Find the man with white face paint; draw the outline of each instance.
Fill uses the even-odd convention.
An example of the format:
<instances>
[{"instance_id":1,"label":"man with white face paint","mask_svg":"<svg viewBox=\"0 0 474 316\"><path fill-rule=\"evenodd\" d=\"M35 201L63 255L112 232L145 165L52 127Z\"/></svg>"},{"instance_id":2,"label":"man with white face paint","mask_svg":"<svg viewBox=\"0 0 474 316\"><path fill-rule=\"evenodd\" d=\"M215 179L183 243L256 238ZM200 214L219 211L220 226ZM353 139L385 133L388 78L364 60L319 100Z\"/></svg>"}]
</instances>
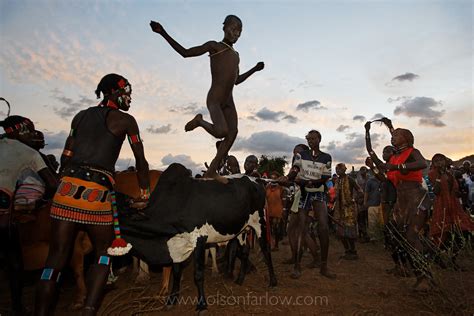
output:
<instances>
[{"instance_id":1,"label":"man with white face paint","mask_svg":"<svg viewBox=\"0 0 474 316\"><path fill-rule=\"evenodd\" d=\"M76 233L79 229L87 231L95 250L95 263L90 269L83 315L95 315L99 307L101 298L107 279L111 260L108 254L128 246L120 237L115 200L114 185L115 164L118 158L123 142L127 136L135 157L141 204L145 206L150 195L149 188L149 170L135 117L125 113L130 107L132 89L130 84L124 77L117 74L108 74L101 79L96 91L97 99L102 93L103 99L98 106L88 108L78 113L71 122L71 133L67 139L61 159L61 180L51 206L52 228L51 243L47 260L37 289L35 315L50 315L53 311L53 302L61 271L66 263L74 242Z\"/></svg>"}]
</instances>

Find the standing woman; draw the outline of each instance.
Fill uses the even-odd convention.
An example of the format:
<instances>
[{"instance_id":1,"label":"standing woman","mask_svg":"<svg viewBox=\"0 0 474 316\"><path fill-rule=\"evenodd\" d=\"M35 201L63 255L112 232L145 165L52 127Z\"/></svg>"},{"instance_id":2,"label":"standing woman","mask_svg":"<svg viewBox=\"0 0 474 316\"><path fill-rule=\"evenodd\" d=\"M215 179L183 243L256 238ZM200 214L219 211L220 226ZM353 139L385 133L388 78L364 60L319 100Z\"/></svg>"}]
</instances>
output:
<instances>
[{"instance_id":1,"label":"standing woman","mask_svg":"<svg viewBox=\"0 0 474 316\"><path fill-rule=\"evenodd\" d=\"M395 149L395 153L390 157L389 162L384 165L387 172L387 177L396 188L397 196L397 200L394 207L394 219L399 231L413 248L421 255L423 252L423 248L420 237L423 233L423 229L427 219L427 211L419 209L419 205L426 196L426 191L422 186L422 172L427 166L426 160L418 150L414 148L414 137L410 130L400 128L394 129L389 119L382 120L390 130L392 135L391 142ZM425 279L423 275L420 262L412 255L410 258L417 280L415 287L419 285Z\"/></svg>"},{"instance_id":2,"label":"standing woman","mask_svg":"<svg viewBox=\"0 0 474 316\"><path fill-rule=\"evenodd\" d=\"M148 201L149 195L148 163L145 159L143 145L140 138L138 125L134 117L127 113L131 102L131 84L123 77L116 74L108 74L101 79L96 91L97 98L102 93L104 97L99 105L79 112L72 121L70 134L67 139L61 159L61 179L51 207L52 227L51 241L48 257L37 289L35 315L51 315L58 280L62 270L66 264L78 229L85 230L92 241L95 251L95 263L90 269L88 275L87 294L83 315L96 315L109 272L110 258L107 253L107 248L111 246L114 239L114 226L113 209L115 202L115 195L113 190L115 167L123 142L127 136L135 157L137 173L143 205ZM116 225L115 230L117 235L118 228Z\"/></svg>"},{"instance_id":3,"label":"standing woman","mask_svg":"<svg viewBox=\"0 0 474 316\"><path fill-rule=\"evenodd\" d=\"M434 184L433 190L435 195L433 214L430 225L430 236L439 247L444 246L445 248L450 241L448 237L452 234L456 235L451 239L456 241L457 233L461 233L474 231L474 223L469 216L463 209L459 199L459 190L457 181L448 169L449 165L448 160L443 154L437 153L432 157L432 167L429 173L430 182Z\"/></svg>"}]
</instances>

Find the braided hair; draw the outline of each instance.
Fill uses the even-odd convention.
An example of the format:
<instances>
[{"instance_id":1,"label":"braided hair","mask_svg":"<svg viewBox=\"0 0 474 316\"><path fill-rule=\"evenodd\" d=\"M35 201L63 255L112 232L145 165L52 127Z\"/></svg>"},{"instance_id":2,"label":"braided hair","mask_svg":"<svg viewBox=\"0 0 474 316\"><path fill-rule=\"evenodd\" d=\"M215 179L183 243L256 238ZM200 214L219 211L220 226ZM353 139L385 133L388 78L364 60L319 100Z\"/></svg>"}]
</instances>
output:
<instances>
[{"instance_id":1,"label":"braided hair","mask_svg":"<svg viewBox=\"0 0 474 316\"><path fill-rule=\"evenodd\" d=\"M100 81L95 92L96 95L99 100L101 92L104 96L114 92L116 90L118 90L122 88L127 84L128 84L128 80L124 77L120 75L114 73L110 73L110 74L105 75Z\"/></svg>"}]
</instances>

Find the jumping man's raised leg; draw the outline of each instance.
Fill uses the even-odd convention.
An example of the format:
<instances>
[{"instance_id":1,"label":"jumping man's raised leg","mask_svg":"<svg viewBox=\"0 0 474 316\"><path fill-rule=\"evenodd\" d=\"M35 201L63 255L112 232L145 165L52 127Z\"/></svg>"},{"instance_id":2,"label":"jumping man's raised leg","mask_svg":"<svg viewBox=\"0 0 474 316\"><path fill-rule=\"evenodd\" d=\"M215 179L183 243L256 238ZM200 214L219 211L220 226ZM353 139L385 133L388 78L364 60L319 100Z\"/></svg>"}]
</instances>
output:
<instances>
[{"instance_id":1,"label":"jumping man's raised leg","mask_svg":"<svg viewBox=\"0 0 474 316\"><path fill-rule=\"evenodd\" d=\"M232 99L230 99L228 104L222 109L223 116L224 116L227 128L220 132L226 133L223 140L218 149L215 157L212 161L207 172L206 171L205 177L210 177L227 184L227 179L222 177L218 177L217 172L217 168L219 164L229 151L235 140L238 132L237 125L237 115L236 111L235 106ZM209 108L212 117L214 112ZM215 115L218 116L219 111L215 111ZM207 129L203 124L202 126L207 130ZM218 125L215 123L214 128Z\"/></svg>"}]
</instances>

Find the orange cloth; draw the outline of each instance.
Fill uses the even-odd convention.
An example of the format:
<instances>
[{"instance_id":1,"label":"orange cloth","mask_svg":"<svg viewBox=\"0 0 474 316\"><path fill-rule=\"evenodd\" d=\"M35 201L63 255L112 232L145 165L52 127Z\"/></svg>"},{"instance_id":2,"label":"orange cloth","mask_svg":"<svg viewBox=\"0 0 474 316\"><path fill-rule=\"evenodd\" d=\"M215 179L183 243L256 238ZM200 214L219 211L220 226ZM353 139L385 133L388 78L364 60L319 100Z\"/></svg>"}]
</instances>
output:
<instances>
[{"instance_id":1,"label":"orange cloth","mask_svg":"<svg viewBox=\"0 0 474 316\"><path fill-rule=\"evenodd\" d=\"M87 224L104 225L113 225L113 218L110 191L105 187L97 183L66 176L62 178L54 197L51 209L51 217L61 220Z\"/></svg>"},{"instance_id":2,"label":"orange cloth","mask_svg":"<svg viewBox=\"0 0 474 316\"><path fill-rule=\"evenodd\" d=\"M266 188L267 212L268 210L269 216L269 217L280 218L282 217L283 209L283 203L282 199L283 189L280 185L273 185L269 184Z\"/></svg>"},{"instance_id":3,"label":"orange cloth","mask_svg":"<svg viewBox=\"0 0 474 316\"><path fill-rule=\"evenodd\" d=\"M415 182L422 183L422 170L410 171L406 174L402 174L399 170L391 170L387 172L387 177L394 185L396 187L400 181L411 181ZM410 147L404 150L400 153L394 155L390 158L389 163L395 165L399 165L405 163L409 156L412 152L414 148Z\"/></svg>"},{"instance_id":4,"label":"orange cloth","mask_svg":"<svg viewBox=\"0 0 474 316\"><path fill-rule=\"evenodd\" d=\"M432 183L436 183L436 179L440 179L440 191L435 198L433 212L430 225L430 236L434 238L437 244L439 244L445 241L448 232L457 231L474 231L474 222L466 212L465 213L456 194L458 190L458 184L455 178L450 174L440 175L438 171L433 168L429 173L429 178Z\"/></svg>"}]
</instances>

